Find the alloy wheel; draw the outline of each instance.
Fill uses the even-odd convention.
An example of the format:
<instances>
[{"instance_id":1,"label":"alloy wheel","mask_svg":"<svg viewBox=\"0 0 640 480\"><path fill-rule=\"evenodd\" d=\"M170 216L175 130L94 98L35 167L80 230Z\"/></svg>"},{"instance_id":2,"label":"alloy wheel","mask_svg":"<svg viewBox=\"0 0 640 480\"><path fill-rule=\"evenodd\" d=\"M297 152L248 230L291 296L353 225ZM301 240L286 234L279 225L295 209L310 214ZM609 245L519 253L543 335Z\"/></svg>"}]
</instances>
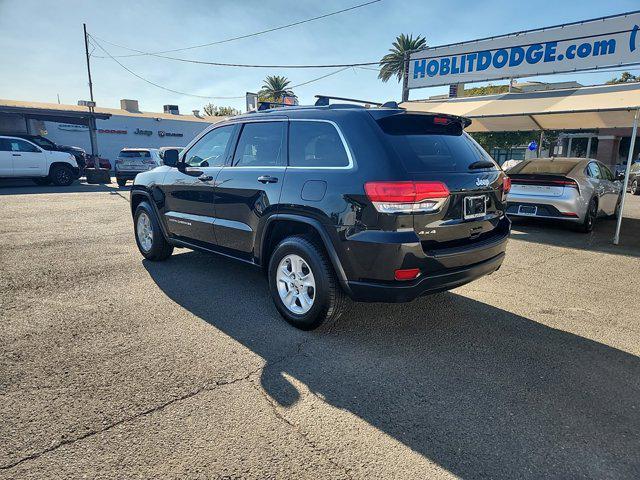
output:
<instances>
[{"instance_id":1,"label":"alloy wheel","mask_svg":"<svg viewBox=\"0 0 640 480\"><path fill-rule=\"evenodd\" d=\"M294 254L288 254L279 263L277 271L277 287L280 298L287 309L296 314L305 314L312 308L316 295L316 286L313 273L307 262L301 256Z\"/></svg>"},{"instance_id":2,"label":"alloy wheel","mask_svg":"<svg viewBox=\"0 0 640 480\"><path fill-rule=\"evenodd\" d=\"M153 231L150 220L149 215L145 212L141 212L138 217L137 221L136 230L137 237L142 249L146 252L150 251L152 247L153 243Z\"/></svg>"}]
</instances>

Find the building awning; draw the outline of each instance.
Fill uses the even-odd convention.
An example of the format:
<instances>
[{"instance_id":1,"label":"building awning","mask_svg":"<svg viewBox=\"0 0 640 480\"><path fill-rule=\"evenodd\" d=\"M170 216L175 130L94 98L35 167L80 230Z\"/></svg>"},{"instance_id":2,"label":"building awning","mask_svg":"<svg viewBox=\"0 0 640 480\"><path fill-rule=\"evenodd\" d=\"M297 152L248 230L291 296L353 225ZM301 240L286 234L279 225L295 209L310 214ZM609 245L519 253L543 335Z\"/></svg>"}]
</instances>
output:
<instances>
[{"instance_id":1,"label":"building awning","mask_svg":"<svg viewBox=\"0 0 640 480\"><path fill-rule=\"evenodd\" d=\"M64 108L64 106L58 106L59 108L43 108L27 106L20 106L0 101L0 114L11 114L24 116L27 119L58 122L88 126L91 116L97 119L107 119L111 117L111 114L94 112L93 114L88 111L86 107L82 110Z\"/></svg>"},{"instance_id":2,"label":"building awning","mask_svg":"<svg viewBox=\"0 0 640 480\"><path fill-rule=\"evenodd\" d=\"M400 105L410 111L452 114L471 118L473 123L465 130L472 132L503 131L566 130L580 130L606 128L628 128L632 125L635 112L640 106L640 83L633 83L526 93L510 93L478 97L471 97L442 100L408 101Z\"/></svg>"}]
</instances>

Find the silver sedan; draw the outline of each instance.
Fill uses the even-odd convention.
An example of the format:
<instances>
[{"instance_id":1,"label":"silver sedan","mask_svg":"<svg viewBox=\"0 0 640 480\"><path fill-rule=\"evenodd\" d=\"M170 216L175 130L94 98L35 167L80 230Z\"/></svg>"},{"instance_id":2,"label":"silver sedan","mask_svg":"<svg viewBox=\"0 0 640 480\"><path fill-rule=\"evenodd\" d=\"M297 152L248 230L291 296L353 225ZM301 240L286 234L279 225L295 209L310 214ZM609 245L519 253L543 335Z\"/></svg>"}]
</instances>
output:
<instances>
[{"instance_id":1,"label":"silver sedan","mask_svg":"<svg viewBox=\"0 0 640 480\"><path fill-rule=\"evenodd\" d=\"M620 205L622 190L622 182L616 179L607 166L596 160L591 159L558 157L527 160L516 165L506 172L511 179L512 185L507 197L507 214L511 217L531 217L552 219L573 222L584 232L589 232L593 229L596 219L603 216L615 215Z\"/></svg>"}]
</instances>

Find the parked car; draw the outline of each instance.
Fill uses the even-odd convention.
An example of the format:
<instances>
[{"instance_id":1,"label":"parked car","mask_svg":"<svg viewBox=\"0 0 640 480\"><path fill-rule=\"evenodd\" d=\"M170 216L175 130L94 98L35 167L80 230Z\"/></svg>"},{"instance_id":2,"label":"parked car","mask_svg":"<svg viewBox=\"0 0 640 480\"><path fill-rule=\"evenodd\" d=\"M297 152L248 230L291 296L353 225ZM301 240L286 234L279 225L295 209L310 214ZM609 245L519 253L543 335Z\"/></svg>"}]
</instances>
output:
<instances>
[{"instance_id":1,"label":"parked car","mask_svg":"<svg viewBox=\"0 0 640 480\"><path fill-rule=\"evenodd\" d=\"M62 186L70 185L73 181L79 177L79 168L74 156L70 153L53 150L47 150L26 139L13 136L0 136L0 177L7 178L32 178L36 184L45 185L52 183Z\"/></svg>"},{"instance_id":2,"label":"parked car","mask_svg":"<svg viewBox=\"0 0 640 480\"><path fill-rule=\"evenodd\" d=\"M630 169L628 185L628 190L634 195L640 195L640 162L635 162Z\"/></svg>"},{"instance_id":3,"label":"parked car","mask_svg":"<svg viewBox=\"0 0 640 480\"><path fill-rule=\"evenodd\" d=\"M115 164L115 174L117 182L119 186L125 186L127 181L135 179L137 174L154 168L162 164L158 149L150 148L124 148L119 154Z\"/></svg>"},{"instance_id":4,"label":"parked car","mask_svg":"<svg viewBox=\"0 0 640 480\"><path fill-rule=\"evenodd\" d=\"M507 171L513 185L507 197L507 214L512 217L533 217L566 221L574 223L582 232L589 232L593 230L597 217L616 214L620 205L622 190L622 182L616 179L607 166L593 159L556 157L524 161Z\"/></svg>"},{"instance_id":5,"label":"parked car","mask_svg":"<svg viewBox=\"0 0 640 480\"><path fill-rule=\"evenodd\" d=\"M265 269L271 294L278 312L297 328L312 329L343 312L346 297L364 302L406 302L425 294L452 289L498 270L502 263L510 230L504 202L509 179L485 151L462 129L471 122L458 116L411 113L395 105L368 109L352 105L280 108L242 115L211 126L190 143L180 155L166 151L163 166L136 176L130 195L136 242L143 256L151 261L168 259L175 246L222 254Z\"/></svg>"},{"instance_id":6,"label":"parked car","mask_svg":"<svg viewBox=\"0 0 640 480\"><path fill-rule=\"evenodd\" d=\"M626 172L626 168L627 162L625 161L619 163L615 165L614 172L615 177L618 179L624 178ZM636 164L640 163L640 158L635 158L637 159L632 160L632 167Z\"/></svg>"},{"instance_id":7,"label":"parked car","mask_svg":"<svg viewBox=\"0 0 640 480\"><path fill-rule=\"evenodd\" d=\"M85 166L87 155L84 149L80 147L60 145L53 142L44 136L32 134L20 133L7 133L2 135L7 135L12 137L25 139L35 144L41 148L48 151L58 151L70 153L75 157L78 166L81 170L85 168Z\"/></svg>"},{"instance_id":8,"label":"parked car","mask_svg":"<svg viewBox=\"0 0 640 480\"><path fill-rule=\"evenodd\" d=\"M99 163L99 168L110 170L111 170L112 166L109 160L104 158L98 157ZM95 168L95 156L91 155L87 155L86 158L86 168Z\"/></svg>"},{"instance_id":9,"label":"parked car","mask_svg":"<svg viewBox=\"0 0 640 480\"><path fill-rule=\"evenodd\" d=\"M184 150L184 147L162 147L158 149L161 161L163 161L165 152L169 150L175 150L178 154Z\"/></svg>"}]
</instances>

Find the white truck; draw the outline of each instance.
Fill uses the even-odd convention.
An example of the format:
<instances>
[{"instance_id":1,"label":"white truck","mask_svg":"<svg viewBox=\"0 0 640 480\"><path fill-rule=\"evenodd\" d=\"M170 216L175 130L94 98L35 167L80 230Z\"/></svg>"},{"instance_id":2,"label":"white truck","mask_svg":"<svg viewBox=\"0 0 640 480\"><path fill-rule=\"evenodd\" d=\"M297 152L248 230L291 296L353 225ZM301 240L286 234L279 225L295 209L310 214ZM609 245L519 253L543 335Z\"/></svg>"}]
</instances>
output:
<instances>
[{"instance_id":1,"label":"white truck","mask_svg":"<svg viewBox=\"0 0 640 480\"><path fill-rule=\"evenodd\" d=\"M58 151L46 150L25 139L6 135L1 135L0 140L0 178L31 178L37 185L46 185L51 183L61 186L68 186L79 177L80 169L74 156L70 153Z\"/></svg>"}]
</instances>

